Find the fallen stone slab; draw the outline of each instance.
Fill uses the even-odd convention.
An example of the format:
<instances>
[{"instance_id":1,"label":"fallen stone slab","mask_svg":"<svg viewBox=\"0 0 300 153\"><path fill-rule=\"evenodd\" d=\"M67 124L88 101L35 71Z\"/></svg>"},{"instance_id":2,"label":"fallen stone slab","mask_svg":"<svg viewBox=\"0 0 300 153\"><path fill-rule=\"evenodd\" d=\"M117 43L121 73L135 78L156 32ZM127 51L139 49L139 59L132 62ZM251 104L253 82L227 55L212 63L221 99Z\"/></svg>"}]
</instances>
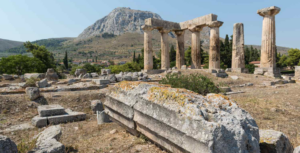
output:
<instances>
[{"instance_id":1,"label":"fallen stone slab","mask_svg":"<svg viewBox=\"0 0 300 153\"><path fill-rule=\"evenodd\" d=\"M226 92L225 95L230 95L235 94L246 93L243 91L238 91L236 92Z\"/></svg>"},{"instance_id":2,"label":"fallen stone slab","mask_svg":"<svg viewBox=\"0 0 300 153\"><path fill-rule=\"evenodd\" d=\"M238 107L236 103L224 95L214 94L210 94L203 96L195 93L188 90L171 88L167 86L143 82L131 82L127 81L116 84L110 88L104 103L106 112L112 119L122 123L122 125L133 131L139 132L145 135L154 142L172 152L180 151L181 152L201 152L224 153L249 152L259 153L259 131L256 123L249 113Z\"/></svg>"},{"instance_id":3,"label":"fallen stone slab","mask_svg":"<svg viewBox=\"0 0 300 153\"><path fill-rule=\"evenodd\" d=\"M300 153L300 146L299 146L295 148L293 153Z\"/></svg>"},{"instance_id":4,"label":"fallen stone slab","mask_svg":"<svg viewBox=\"0 0 300 153\"><path fill-rule=\"evenodd\" d=\"M63 115L59 115L55 116L47 117L48 121L48 124L55 125L63 123L74 122L81 121L86 119L86 114L82 112L67 112L67 114Z\"/></svg>"},{"instance_id":5,"label":"fallen stone slab","mask_svg":"<svg viewBox=\"0 0 300 153\"><path fill-rule=\"evenodd\" d=\"M281 132L272 130L259 130L260 140L260 151L263 153L292 153L293 151L294 150L292 145L286 135Z\"/></svg>"},{"instance_id":6,"label":"fallen stone slab","mask_svg":"<svg viewBox=\"0 0 300 153\"><path fill-rule=\"evenodd\" d=\"M49 86L47 79L43 79L41 80L36 82L36 86L40 88L44 88Z\"/></svg>"},{"instance_id":7,"label":"fallen stone slab","mask_svg":"<svg viewBox=\"0 0 300 153\"><path fill-rule=\"evenodd\" d=\"M0 136L0 153L18 153L17 145L11 140L9 140L11 139L5 136L1 135Z\"/></svg>"},{"instance_id":8,"label":"fallen stone slab","mask_svg":"<svg viewBox=\"0 0 300 153\"><path fill-rule=\"evenodd\" d=\"M91 81L98 85L105 85L110 84L110 80L98 79L94 79Z\"/></svg>"},{"instance_id":9,"label":"fallen stone slab","mask_svg":"<svg viewBox=\"0 0 300 153\"><path fill-rule=\"evenodd\" d=\"M48 121L47 117L45 117L35 116L31 121L32 125L39 128L44 127L48 125L47 121L48 123Z\"/></svg>"},{"instance_id":10,"label":"fallen stone slab","mask_svg":"<svg viewBox=\"0 0 300 153\"><path fill-rule=\"evenodd\" d=\"M4 80L14 80L13 76L12 75L4 74L2 76Z\"/></svg>"},{"instance_id":11,"label":"fallen stone slab","mask_svg":"<svg viewBox=\"0 0 300 153\"><path fill-rule=\"evenodd\" d=\"M219 89L223 92L230 92L231 90L231 88L229 87L220 87Z\"/></svg>"},{"instance_id":12,"label":"fallen stone slab","mask_svg":"<svg viewBox=\"0 0 300 153\"><path fill-rule=\"evenodd\" d=\"M34 128L34 126L33 126L29 123L22 123L24 124L15 125L3 130L0 130L0 133L6 133L16 131L25 130Z\"/></svg>"},{"instance_id":13,"label":"fallen stone slab","mask_svg":"<svg viewBox=\"0 0 300 153\"><path fill-rule=\"evenodd\" d=\"M58 105L40 105L42 106L38 106L38 112L40 117L45 117L58 115L62 115L66 114L65 110L62 106Z\"/></svg>"},{"instance_id":14,"label":"fallen stone slab","mask_svg":"<svg viewBox=\"0 0 300 153\"><path fill-rule=\"evenodd\" d=\"M31 79L29 78L38 79L44 79L45 78L45 74L43 73L25 73L24 75L24 79Z\"/></svg>"},{"instance_id":15,"label":"fallen stone slab","mask_svg":"<svg viewBox=\"0 0 300 153\"><path fill-rule=\"evenodd\" d=\"M263 84L267 86L272 86L276 84L275 82L271 81L264 81Z\"/></svg>"}]
</instances>

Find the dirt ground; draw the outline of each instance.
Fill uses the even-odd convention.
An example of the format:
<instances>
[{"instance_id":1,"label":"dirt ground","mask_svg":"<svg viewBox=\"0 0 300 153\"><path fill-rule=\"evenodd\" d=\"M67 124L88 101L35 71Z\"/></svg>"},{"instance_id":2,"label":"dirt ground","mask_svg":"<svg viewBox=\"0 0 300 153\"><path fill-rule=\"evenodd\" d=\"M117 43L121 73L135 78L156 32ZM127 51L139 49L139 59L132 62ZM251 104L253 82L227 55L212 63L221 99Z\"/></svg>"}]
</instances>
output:
<instances>
[{"instance_id":1,"label":"dirt ground","mask_svg":"<svg viewBox=\"0 0 300 153\"><path fill-rule=\"evenodd\" d=\"M239 106L249 112L256 121L260 129L273 129L282 132L288 136L294 147L300 146L300 91L300 84L296 83L272 86L261 86L263 81L274 80L263 76L256 76L252 74L245 74L227 73L231 76L235 75L240 78L236 80L229 78L217 78L201 70L186 70L181 73L187 75L193 73L200 73L209 77L217 84L221 86L234 86L252 82L255 86L239 87L232 87L232 91L244 91L244 93L229 95ZM66 147L68 152L86 152L90 153L103 152L147 152L156 153L165 152L144 137L136 137L128 133L121 127L114 122L101 125L97 125L96 117L92 112L90 108L90 100L99 99L103 99L99 92L105 92L106 88L99 90L63 92L42 93L48 104L59 104L66 108L76 111L81 111L87 113L87 119L84 121L65 124L61 124L63 132L61 141ZM0 95L0 131L15 125L26 123L30 123L31 119L38 114L37 109L38 104L29 101L27 97L23 94L17 94L13 95ZM18 144L25 142L30 142L32 137L45 129L32 128L27 130L10 132L0 133L9 137ZM154 76L159 80L164 74ZM110 132L116 128L117 132L112 134Z\"/></svg>"}]
</instances>

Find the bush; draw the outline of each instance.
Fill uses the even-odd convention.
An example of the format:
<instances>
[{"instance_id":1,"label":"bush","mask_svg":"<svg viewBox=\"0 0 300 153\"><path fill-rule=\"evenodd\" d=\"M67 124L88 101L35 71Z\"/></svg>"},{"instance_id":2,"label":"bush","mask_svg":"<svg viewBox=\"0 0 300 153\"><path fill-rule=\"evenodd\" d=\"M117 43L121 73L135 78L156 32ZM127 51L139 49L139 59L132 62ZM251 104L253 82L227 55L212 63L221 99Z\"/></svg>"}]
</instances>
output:
<instances>
[{"instance_id":1,"label":"bush","mask_svg":"<svg viewBox=\"0 0 300 153\"><path fill-rule=\"evenodd\" d=\"M181 75L175 74L167 74L165 78L164 78L158 83L163 84L168 84L172 86L170 87L177 88L184 88L193 91L202 95L206 95L208 93L219 93L220 91L218 87L208 78L200 74Z\"/></svg>"},{"instance_id":2,"label":"bush","mask_svg":"<svg viewBox=\"0 0 300 153\"><path fill-rule=\"evenodd\" d=\"M113 65L109 66L109 69L111 69L111 72L117 74L115 73L126 72L134 72L141 71L140 65L138 63L134 62L131 62L127 63L123 65Z\"/></svg>"},{"instance_id":3,"label":"bush","mask_svg":"<svg viewBox=\"0 0 300 153\"><path fill-rule=\"evenodd\" d=\"M30 78L26 80L26 85L29 87L36 87L36 82L41 80L38 78Z\"/></svg>"},{"instance_id":4,"label":"bush","mask_svg":"<svg viewBox=\"0 0 300 153\"><path fill-rule=\"evenodd\" d=\"M249 73L252 73L253 74L255 69L255 65L253 64L246 64L245 67L246 68L248 69Z\"/></svg>"}]
</instances>

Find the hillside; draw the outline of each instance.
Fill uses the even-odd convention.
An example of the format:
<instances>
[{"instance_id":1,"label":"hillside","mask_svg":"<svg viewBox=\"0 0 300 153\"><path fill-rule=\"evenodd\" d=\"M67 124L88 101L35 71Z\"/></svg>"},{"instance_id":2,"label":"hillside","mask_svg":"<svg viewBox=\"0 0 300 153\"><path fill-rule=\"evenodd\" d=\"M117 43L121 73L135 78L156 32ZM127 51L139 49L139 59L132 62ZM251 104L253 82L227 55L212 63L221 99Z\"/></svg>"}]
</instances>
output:
<instances>
[{"instance_id":1,"label":"hillside","mask_svg":"<svg viewBox=\"0 0 300 153\"><path fill-rule=\"evenodd\" d=\"M0 38L0 52L2 52L8 49L13 48L19 46L23 44L23 42L9 40L3 39Z\"/></svg>"}]
</instances>

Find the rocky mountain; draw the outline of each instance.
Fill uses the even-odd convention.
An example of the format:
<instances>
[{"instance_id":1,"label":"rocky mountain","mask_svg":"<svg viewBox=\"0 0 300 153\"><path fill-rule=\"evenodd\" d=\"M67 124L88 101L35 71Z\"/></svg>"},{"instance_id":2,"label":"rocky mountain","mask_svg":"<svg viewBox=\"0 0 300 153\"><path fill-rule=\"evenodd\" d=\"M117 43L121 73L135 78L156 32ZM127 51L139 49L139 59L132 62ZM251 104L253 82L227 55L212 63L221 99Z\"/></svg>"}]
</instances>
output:
<instances>
[{"instance_id":1,"label":"rocky mountain","mask_svg":"<svg viewBox=\"0 0 300 153\"><path fill-rule=\"evenodd\" d=\"M100 34L107 33L118 35L120 35L127 32L136 33L143 33L141 26L144 25L144 21L145 19L150 18L163 19L158 14L147 11L134 10L129 8L124 7L120 7L115 9L106 16L98 20L93 24L85 29L78 37L78 39L83 39L98 35Z\"/></svg>"},{"instance_id":2,"label":"rocky mountain","mask_svg":"<svg viewBox=\"0 0 300 153\"><path fill-rule=\"evenodd\" d=\"M0 38L0 52L5 51L5 50L19 46L20 46L24 43L22 42L9 40L3 39Z\"/></svg>"}]
</instances>

